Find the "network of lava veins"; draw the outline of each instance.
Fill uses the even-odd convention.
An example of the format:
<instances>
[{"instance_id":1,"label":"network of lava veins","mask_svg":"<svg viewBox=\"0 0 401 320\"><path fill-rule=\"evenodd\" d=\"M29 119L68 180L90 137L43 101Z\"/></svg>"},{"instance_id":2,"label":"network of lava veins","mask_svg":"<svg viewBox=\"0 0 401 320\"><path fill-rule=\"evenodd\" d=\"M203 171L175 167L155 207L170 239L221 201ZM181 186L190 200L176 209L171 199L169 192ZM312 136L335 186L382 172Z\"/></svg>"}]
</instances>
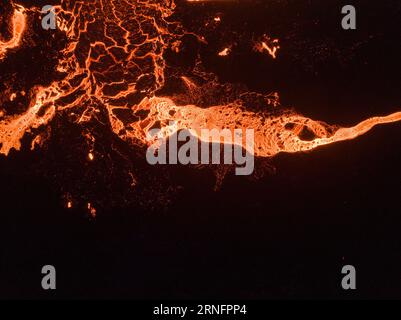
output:
<instances>
[{"instance_id":1,"label":"network of lava veins","mask_svg":"<svg viewBox=\"0 0 401 320\"><path fill-rule=\"evenodd\" d=\"M46 87L38 87L26 112L8 117L7 110L2 110L0 125L0 153L8 155L11 149L20 150L22 139L26 133L49 123L57 113L66 113L75 123L84 123L99 113L99 105L107 111L110 127L119 138L130 143L149 145L148 131L158 125L165 139L179 129L191 129L197 136L202 128L217 129L255 129L255 143L254 154L260 157L272 157L282 152L290 153L308 151L320 146L358 137L377 125L401 120L401 111L388 116L370 118L350 128L340 128L290 112L275 113L247 111L239 102L205 108L194 105L178 105L173 97L158 96L156 92L164 86L166 65L164 54L169 47L179 51L179 38L186 33L180 24L169 20L175 8L175 1L157 0L88 0L84 1L62 0L56 7L58 29L64 33L68 41L56 70L63 76ZM0 60L19 46L27 29L27 17L33 12L16 4L14 14L11 20L12 39L0 41ZM306 128L314 134L313 140L303 140L301 132ZM188 90L194 89L188 85Z\"/></svg>"}]
</instances>

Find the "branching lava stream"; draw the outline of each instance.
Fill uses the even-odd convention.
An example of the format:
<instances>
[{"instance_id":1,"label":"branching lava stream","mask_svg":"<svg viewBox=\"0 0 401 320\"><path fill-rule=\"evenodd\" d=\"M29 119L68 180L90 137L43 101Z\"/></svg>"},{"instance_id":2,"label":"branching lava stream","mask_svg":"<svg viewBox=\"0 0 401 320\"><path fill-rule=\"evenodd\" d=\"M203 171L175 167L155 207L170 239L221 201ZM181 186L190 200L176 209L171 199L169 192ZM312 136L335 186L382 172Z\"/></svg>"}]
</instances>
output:
<instances>
[{"instance_id":1,"label":"branching lava stream","mask_svg":"<svg viewBox=\"0 0 401 320\"><path fill-rule=\"evenodd\" d=\"M236 102L203 108L192 105L177 105L172 97L158 96L158 92L165 84L165 51L175 45L186 32L180 24L169 20L175 9L174 2L158 0L100 0L82 1L62 0L56 7L58 29L64 33L68 41L56 70L63 76L46 87L36 87L31 103L25 112L17 115L7 115L7 110L1 110L0 132L1 154L8 155L11 149L20 150L21 140L28 131L47 125L59 112L67 115L73 122L83 124L96 115L101 107L106 109L112 131L125 141L145 145L149 145L148 131L159 123L165 138L181 129L190 129L198 135L202 128L230 129L250 128L255 130L255 155L259 157L272 157L282 152L292 153L313 150L317 147L355 138L366 133L376 125L401 121L401 112L381 117L370 118L350 128L341 128L311 119L295 113L285 112L281 115L249 111ZM0 42L0 58L4 62L7 56L17 49L28 30L27 17L36 11L16 4L11 22L13 33L11 40ZM315 137L307 141L302 139L300 134L306 127ZM170 120L175 122L174 128L169 127Z\"/></svg>"}]
</instances>

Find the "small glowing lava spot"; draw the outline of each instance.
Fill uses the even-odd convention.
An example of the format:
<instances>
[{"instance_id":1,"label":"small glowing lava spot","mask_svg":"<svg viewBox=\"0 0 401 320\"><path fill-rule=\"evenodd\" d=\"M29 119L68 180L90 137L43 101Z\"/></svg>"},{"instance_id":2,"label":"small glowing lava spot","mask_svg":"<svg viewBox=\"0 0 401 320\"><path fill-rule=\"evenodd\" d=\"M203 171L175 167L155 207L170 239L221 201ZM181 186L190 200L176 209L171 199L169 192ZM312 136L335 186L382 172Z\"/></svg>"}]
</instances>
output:
<instances>
[{"instance_id":1,"label":"small glowing lava spot","mask_svg":"<svg viewBox=\"0 0 401 320\"><path fill-rule=\"evenodd\" d=\"M279 44L279 39L272 39L265 35L264 36L261 42L255 44L254 50L261 53L268 53L273 59L277 59L278 50L281 48Z\"/></svg>"},{"instance_id":2,"label":"small glowing lava spot","mask_svg":"<svg viewBox=\"0 0 401 320\"><path fill-rule=\"evenodd\" d=\"M92 152L91 151L88 155L88 159L91 161L95 160L94 159L94 156Z\"/></svg>"},{"instance_id":3,"label":"small glowing lava spot","mask_svg":"<svg viewBox=\"0 0 401 320\"><path fill-rule=\"evenodd\" d=\"M36 146L42 146L42 137L39 135L37 136L32 140L31 144L31 148L32 152L34 150Z\"/></svg>"},{"instance_id":4,"label":"small glowing lava spot","mask_svg":"<svg viewBox=\"0 0 401 320\"><path fill-rule=\"evenodd\" d=\"M224 56L228 56L231 52L231 49L230 48L226 48L224 49L217 54L222 57Z\"/></svg>"},{"instance_id":5,"label":"small glowing lava spot","mask_svg":"<svg viewBox=\"0 0 401 320\"><path fill-rule=\"evenodd\" d=\"M73 204L72 205L72 201L68 201L67 204L67 208L70 209L71 209Z\"/></svg>"},{"instance_id":6,"label":"small glowing lava spot","mask_svg":"<svg viewBox=\"0 0 401 320\"><path fill-rule=\"evenodd\" d=\"M171 46L171 50L176 53L179 53L181 49L182 43L182 42L178 40L174 42L173 42Z\"/></svg>"},{"instance_id":7,"label":"small glowing lava spot","mask_svg":"<svg viewBox=\"0 0 401 320\"><path fill-rule=\"evenodd\" d=\"M56 70L61 73L63 73L67 71L65 67L63 66L57 66L57 69Z\"/></svg>"},{"instance_id":8,"label":"small glowing lava spot","mask_svg":"<svg viewBox=\"0 0 401 320\"><path fill-rule=\"evenodd\" d=\"M131 178L131 186L132 188L136 186L137 182L134 176L130 171L129 174Z\"/></svg>"},{"instance_id":9,"label":"small glowing lava spot","mask_svg":"<svg viewBox=\"0 0 401 320\"><path fill-rule=\"evenodd\" d=\"M16 93L12 93L10 96L10 100L11 102L14 101L17 96L17 94Z\"/></svg>"},{"instance_id":10,"label":"small glowing lava spot","mask_svg":"<svg viewBox=\"0 0 401 320\"><path fill-rule=\"evenodd\" d=\"M95 218L96 216L96 212L97 212L95 208L94 208L90 202L87 205L87 209L88 209L90 214L92 218Z\"/></svg>"},{"instance_id":11,"label":"small glowing lava spot","mask_svg":"<svg viewBox=\"0 0 401 320\"><path fill-rule=\"evenodd\" d=\"M217 22L221 22L221 18L218 16L214 18L214 21Z\"/></svg>"}]
</instances>

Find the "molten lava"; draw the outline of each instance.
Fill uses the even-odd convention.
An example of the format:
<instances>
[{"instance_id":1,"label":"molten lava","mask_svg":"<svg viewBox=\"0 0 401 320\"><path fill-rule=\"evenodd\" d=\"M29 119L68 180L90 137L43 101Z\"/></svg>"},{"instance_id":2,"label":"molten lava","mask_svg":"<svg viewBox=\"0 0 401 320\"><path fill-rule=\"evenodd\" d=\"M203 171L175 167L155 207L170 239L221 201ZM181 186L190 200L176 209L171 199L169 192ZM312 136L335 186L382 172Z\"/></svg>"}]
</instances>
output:
<instances>
[{"instance_id":1,"label":"molten lava","mask_svg":"<svg viewBox=\"0 0 401 320\"><path fill-rule=\"evenodd\" d=\"M0 61L5 57L7 50L16 48L20 45L22 37L26 27L26 17L24 8L21 6L17 6L14 12L11 23L12 27L12 38L7 41L0 41Z\"/></svg>"},{"instance_id":2,"label":"molten lava","mask_svg":"<svg viewBox=\"0 0 401 320\"><path fill-rule=\"evenodd\" d=\"M401 112L382 117L372 117L350 128L340 128L293 113L284 112L280 115L272 115L267 112L252 113L237 103L200 108L194 105L177 105L172 97L157 96L157 91L164 86L166 63L163 56L167 49L176 45L185 32L179 23L169 21L175 7L174 1L146 0L140 1L106 0L81 1L61 0L61 4L55 7L60 31L65 33L68 43L62 53L57 69L63 77L46 87L38 87L29 108L22 114L10 116L4 115L0 123L0 153L7 155L11 149L19 150L25 133L46 125L59 113L67 115L75 123L83 124L96 115L103 107L107 112L110 126L115 134L125 141L149 145L148 132L158 124L165 139L179 129L190 129L198 135L201 129L255 129L254 155L261 157L272 157L282 152L292 153L312 150L320 146L355 138L365 133L377 125L401 120ZM30 11L19 6L15 9L12 21L13 31L12 39L6 42L0 42L0 56L6 57L9 49L19 47L26 28L26 15ZM273 58L277 58L278 40L264 39L255 49L268 52ZM313 139L302 140L301 132L306 129L313 134ZM170 127L170 121L174 121L174 128ZM94 160L91 152L88 157Z\"/></svg>"}]
</instances>

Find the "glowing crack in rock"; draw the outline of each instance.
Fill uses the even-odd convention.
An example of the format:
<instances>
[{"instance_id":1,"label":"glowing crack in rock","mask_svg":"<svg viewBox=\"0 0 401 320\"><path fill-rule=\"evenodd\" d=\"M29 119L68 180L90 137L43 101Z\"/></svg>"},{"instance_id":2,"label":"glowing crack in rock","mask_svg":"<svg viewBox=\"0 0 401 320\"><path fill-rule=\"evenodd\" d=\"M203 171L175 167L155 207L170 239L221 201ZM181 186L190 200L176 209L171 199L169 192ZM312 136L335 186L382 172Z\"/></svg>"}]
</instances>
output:
<instances>
[{"instance_id":1,"label":"glowing crack in rock","mask_svg":"<svg viewBox=\"0 0 401 320\"><path fill-rule=\"evenodd\" d=\"M156 96L158 90L164 86L166 63L164 59L165 51L178 43L180 38L185 32L179 23L168 21L175 7L174 1L145 0L141 1L107 0L78 1L64 0L56 8L60 30L65 33L68 43L62 53L57 69L63 76L62 80L55 81L48 87L38 87L29 108L23 115L3 116L0 122L0 132L1 154L7 155L11 149L20 150L21 140L25 134L35 128L47 125L58 112L68 114L73 122L82 124L95 117L102 107L106 110L111 128L115 134L125 141L139 143L145 146L151 143L148 134L150 129L159 125L164 139L179 129L190 129L200 138L200 129L255 129L254 155L262 157L272 157L282 152L292 153L312 150L320 146L355 138L365 133L377 125L401 120L401 111L387 116L370 118L350 128L341 128L311 119L295 113L283 112L280 116L262 112L257 113L248 111L238 104L234 103L203 108L193 105L177 105L174 101L174 97L164 97ZM25 25L25 13L21 6L17 8L13 17L14 35L10 43L0 43L0 51L5 53L9 48L19 46ZM274 59L279 48L277 40L264 40L258 49L267 51ZM313 133L313 139L306 141L300 137L304 129ZM188 77L182 77L183 81L187 80L189 91L193 86ZM175 124L173 128L168 125L172 120ZM91 152L88 157L92 161L94 157ZM211 140L206 142L220 142Z\"/></svg>"},{"instance_id":2,"label":"glowing crack in rock","mask_svg":"<svg viewBox=\"0 0 401 320\"><path fill-rule=\"evenodd\" d=\"M264 35L262 40L256 43L254 47L254 50L261 53L267 52L273 59L277 59L278 50L280 49L279 40L280 39L271 39L268 36Z\"/></svg>"}]
</instances>

